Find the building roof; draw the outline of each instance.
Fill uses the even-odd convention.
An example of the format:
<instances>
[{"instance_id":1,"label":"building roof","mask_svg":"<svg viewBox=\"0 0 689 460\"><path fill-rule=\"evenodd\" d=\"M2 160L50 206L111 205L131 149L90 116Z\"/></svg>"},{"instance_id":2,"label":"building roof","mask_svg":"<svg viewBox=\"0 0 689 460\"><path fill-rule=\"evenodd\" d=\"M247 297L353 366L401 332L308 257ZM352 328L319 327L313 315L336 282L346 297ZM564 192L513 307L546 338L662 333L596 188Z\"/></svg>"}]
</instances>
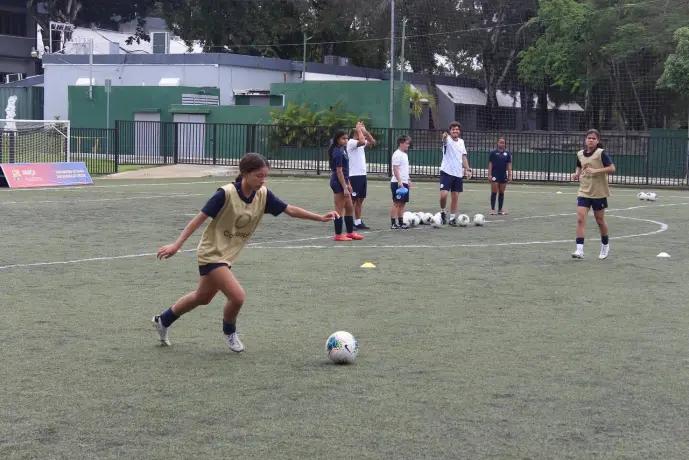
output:
<instances>
[{"instance_id":1,"label":"building roof","mask_svg":"<svg viewBox=\"0 0 689 460\"><path fill-rule=\"evenodd\" d=\"M34 76L28 77L22 80L12 82L5 84L0 85L0 88L21 87L43 86L44 82L44 75L38 75Z\"/></svg>"},{"instance_id":2,"label":"building roof","mask_svg":"<svg viewBox=\"0 0 689 460\"><path fill-rule=\"evenodd\" d=\"M487 94L482 89L442 85L437 85L438 89L446 95L456 104L466 105L487 106ZM496 93L498 107L509 108L521 108L521 95L518 91L514 95L498 90ZM563 104L557 107L552 101L548 100L548 109L551 110L555 109L563 111L583 111L583 108L576 103ZM534 96L534 106L538 101L537 96Z\"/></svg>"}]
</instances>

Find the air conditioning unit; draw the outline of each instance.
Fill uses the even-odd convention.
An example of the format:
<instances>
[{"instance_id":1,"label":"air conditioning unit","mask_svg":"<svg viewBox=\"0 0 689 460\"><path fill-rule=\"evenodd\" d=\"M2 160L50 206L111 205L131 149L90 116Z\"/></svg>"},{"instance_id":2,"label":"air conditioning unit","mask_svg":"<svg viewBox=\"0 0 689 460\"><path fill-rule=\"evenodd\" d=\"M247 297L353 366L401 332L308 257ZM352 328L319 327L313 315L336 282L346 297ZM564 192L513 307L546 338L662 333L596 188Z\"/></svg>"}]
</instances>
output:
<instances>
[{"instance_id":1,"label":"air conditioning unit","mask_svg":"<svg viewBox=\"0 0 689 460\"><path fill-rule=\"evenodd\" d=\"M24 79L24 74L20 73L10 73L5 75L5 83L9 83L17 81L20 81Z\"/></svg>"},{"instance_id":2,"label":"air conditioning unit","mask_svg":"<svg viewBox=\"0 0 689 460\"><path fill-rule=\"evenodd\" d=\"M169 54L170 50L170 32L152 32L151 34L152 50L154 54Z\"/></svg>"}]
</instances>

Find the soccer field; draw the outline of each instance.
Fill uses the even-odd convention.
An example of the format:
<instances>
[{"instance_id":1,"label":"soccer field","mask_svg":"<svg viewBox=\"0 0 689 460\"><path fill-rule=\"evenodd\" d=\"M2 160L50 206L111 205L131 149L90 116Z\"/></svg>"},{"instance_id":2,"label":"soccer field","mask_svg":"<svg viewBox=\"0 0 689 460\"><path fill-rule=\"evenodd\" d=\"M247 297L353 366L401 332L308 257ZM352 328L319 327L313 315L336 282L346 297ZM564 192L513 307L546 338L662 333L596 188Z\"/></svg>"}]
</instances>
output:
<instances>
[{"instance_id":1,"label":"soccer field","mask_svg":"<svg viewBox=\"0 0 689 460\"><path fill-rule=\"evenodd\" d=\"M658 202L639 202L636 189L613 189L609 213L611 257L597 260L600 241L594 219L589 218L585 261L573 261L576 189L568 186L508 186L505 205L509 216L488 216L489 184L470 180L460 200L460 213L486 215L484 227L389 230L389 183L370 182L364 221L373 228L362 242L333 243L331 225L268 215L233 270L248 294L237 325L247 352L237 355L229 351L222 335L222 295L177 321L170 330L171 348L160 347L150 319L198 284L194 250L201 231L190 238L182 253L165 262L155 259L157 247L172 242L222 181L162 181L153 183L99 180L94 187L0 191L1 370L0 415L0 459L308 459L312 458L385 459L496 459L685 458L689 449L689 362L687 250L689 192L657 189ZM333 207L327 180L275 178L268 186L287 203L324 213ZM324 351L326 338L337 329L354 333L361 347L354 365L331 365ZM410 211L438 212L437 183L416 182L411 190ZM359 268L368 261L377 268ZM655 257L666 251L672 258Z\"/></svg>"}]
</instances>

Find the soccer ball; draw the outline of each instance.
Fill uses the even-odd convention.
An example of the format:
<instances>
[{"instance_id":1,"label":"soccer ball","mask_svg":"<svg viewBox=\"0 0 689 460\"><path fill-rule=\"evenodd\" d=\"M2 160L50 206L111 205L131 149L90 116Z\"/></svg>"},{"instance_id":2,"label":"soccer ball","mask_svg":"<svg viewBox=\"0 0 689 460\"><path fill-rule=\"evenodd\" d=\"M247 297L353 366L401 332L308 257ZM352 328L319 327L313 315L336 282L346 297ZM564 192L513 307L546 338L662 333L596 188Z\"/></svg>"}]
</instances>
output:
<instances>
[{"instance_id":1,"label":"soccer ball","mask_svg":"<svg viewBox=\"0 0 689 460\"><path fill-rule=\"evenodd\" d=\"M358 353L358 342L351 333L344 331L338 331L329 336L326 345L326 352L331 361L338 364L346 364L354 361Z\"/></svg>"},{"instance_id":2,"label":"soccer ball","mask_svg":"<svg viewBox=\"0 0 689 460\"><path fill-rule=\"evenodd\" d=\"M473 219L473 222L475 226L483 226L485 222L485 217L481 214L476 214Z\"/></svg>"},{"instance_id":3,"label":"soccer ball","mask_svg":"<svg viewBox=\"0 0 689 460\"><path fill-rule=\"evenodd\" d=\"M412 214L411 223L412 226L417 226L421 224L421 219L418 214L414 214L416 213Z\"/></svg>"},{"instance_id":4,"label":"soccer ball","mask_svg":"<svg viewBox=\"0 0 689 460\"><path fill-rule=\"evenodd\" d=\"M403 215L403 223L409 226L412 226L412 213L410 212L405 212Z\"/></svg>"},{"instance_id":5,"label":"soccer ball","mask_svg":"<svg viewBox=\"0 0 689 460\"><path fill-rule=\"evenodd\" d=\"M648 195L647 194L643 192L639 192L637 196L638 199L643 201L648 199Z\"/></svg>"},{"instance_id":6,"label":"soccer ball","mask_svg":"<svg viewBox=\"0 0 689 460\"><path fill-rule=\"evenodd\" d=\"M426 225L430 225L432 222L433 218L433 214L429 213L424 213L424 222Z\"/></svg>"},{"instance_id":7,"label":"soccer ball","mask_svg":"<svg viewBox=\"0 0 689 460\"><path fill-rule=\"evenodd\" d=\"M462 214L457 217L457 221L460 227L467 227L470 222L470 220L469 216L465 214Z\"/></svg>"},{"instance_id":8,"label":"soccer ball","mask_svg":"<svg viewBox=\"0 0 689 460\"><path fill-rule=\"evenodd\" d=\"M437 214L432 217L430 225L434 228L440 228L442 224L442 222L441 218L439 214Z\"/></svg>"},{"instance_id":9,"label":"soccer ball","mask_svg":"<svg viewBox=\"0 0 689 460\"><path fill-rule=\"evenodd\" d=\"M656 201L657 199L657 194L652 192L647 194L646 199L649 201Z\"/></svg>"}]
</instances>

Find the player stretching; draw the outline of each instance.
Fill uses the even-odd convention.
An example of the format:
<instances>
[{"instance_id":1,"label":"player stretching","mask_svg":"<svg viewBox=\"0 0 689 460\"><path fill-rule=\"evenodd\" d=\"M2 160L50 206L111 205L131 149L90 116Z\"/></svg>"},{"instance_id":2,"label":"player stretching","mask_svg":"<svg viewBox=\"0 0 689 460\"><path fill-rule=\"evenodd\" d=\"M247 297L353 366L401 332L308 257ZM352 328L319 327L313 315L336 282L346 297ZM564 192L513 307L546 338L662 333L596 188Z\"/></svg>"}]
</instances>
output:
<instances>
[{"instance_id":1,"label":"player stretching","mask_svg":"<svg viewBox=\"0 0 689 460\"><path fill-rule=\"evenodd\" d=\"M583 259L585 254L583 250L587 217L589 209L593 208L595 218L600 230L602 244L598 259L604 259L608 257L610 248L609 247L608 226L605 220L605 210L608 206L607 199L610 195L608 184L608 174L614 173L616 169L610 157L603 149L599 142L601 136L597 130L591 128L586 135L585 148L577 153L577 166L572 180L580 180L577 202L576 250L571 256L576 259Z\"/></svg>"},{"instance_id":2,"label":"player stretching","mask_svg":"<svg viewBox=\"0 0 689 460\"><path fill-rule=\"evenodd\" d=\"M490 154L488 169L488 178L491 184L491 197L490 195L491 208L490 215L495 215L496 195L498 199L498 214L502 215L506 215L507 213L503 206L504 204L504 195L507 183L512 183L512 156L510 152L505 150L505 138L499 137L497 144L497 149Z\"/></svg>"},{"instance_id":3,"label":"player stretching","mask_svg":"<svg viewBox=\"0 0 689 460\"><path fill-rule=\"evenodd\" d=\"M330 187L334 194L335 211L344 217L347 234L342 236L343 218L339 217L335 219L335 241L342 241L363 240L364 237L354 232L354 210L351 198L352 188L349 178L349 158L346 150L346 146L348 142L348 136L344 131L339 130L334 133L332 143L328 150L328 157L331 171Z\"/></svg>"},{"instance_id":4,"label":"player stretching","mask_svg":"<svg viewBox=\"0 0 689 460\"><path fill-rule=\"evenodd\" d=\"M318 215L284 203L264 186L270 166L264 157L256 153L248 153L240 160L239 167L240 173L235 182L218 189L198 215L191 220L175 242L159 249L156 256L160 259L166 259L178 253L185 242L210 216L212 220L204 231L197 249L200 280L197 289L179 299L172 307L153 318L161 344L169 347L168 329L179 317L201 305L208 305L220 290L227 299L223 311L223 333L231 350L239 353L245 349L237 334L236 319L245 299L245 292L231 271L231 266L255 231L265 212L277 216L283 212L291 217L326 222L339 217L335 212Z\"/></svg>"},{"instance_id":5,"label":"player stretching","mask_svg":"<svg viewBox=\"0 0 689 460\"><path fill-rule=\"evenodd\" d=\"M403 135L397 139L398 148L394 153L391 160L393 175L391 179L392 205L390 214L391 222L391 229L409 229L408 225L404 223L403 218L405 206L409 201L409 191L411 183L409 172L409 164L407 151L408 151L411 140L409 136Z\"/></svg>"},{"instance_id":6,"label":"player stretching","mask_svg":"<svg viewBox=\"0 0 689 460\"><path fill-rule=\"evenodd\" d=\"M364 123L360 121L357 124L352 137L347 144L347 151L350 163L349 178L352 189L351 195L354 208L355 224L355 228L361 230L367 230L370 228L362 221L362 206L367 194L367 171L365 151L365 147L375 145L375 140L371 134L366 130Z\"/></svg>"},{"instance_id":7,"label":"player stretching","mask_svg":"<svg viewBox=\"0 0 689 460\"><path fill-rule=\"evenodd\" d=\"M450 135L448 136L447 132L443 132L442 138L444 146L443 149L443 158L440 169L440 203L442 224L447 224L446 211L447 194L451 192L451 212L449 225L458 226L455 220L458 205L459 195L463 190L463 179L465 171L467 179L471 179L471 170L467 158L467 152L465 148L464 141L460 138L461 126L458 122L452 122L449 126Z\"/></svg>"}]
</instances>

